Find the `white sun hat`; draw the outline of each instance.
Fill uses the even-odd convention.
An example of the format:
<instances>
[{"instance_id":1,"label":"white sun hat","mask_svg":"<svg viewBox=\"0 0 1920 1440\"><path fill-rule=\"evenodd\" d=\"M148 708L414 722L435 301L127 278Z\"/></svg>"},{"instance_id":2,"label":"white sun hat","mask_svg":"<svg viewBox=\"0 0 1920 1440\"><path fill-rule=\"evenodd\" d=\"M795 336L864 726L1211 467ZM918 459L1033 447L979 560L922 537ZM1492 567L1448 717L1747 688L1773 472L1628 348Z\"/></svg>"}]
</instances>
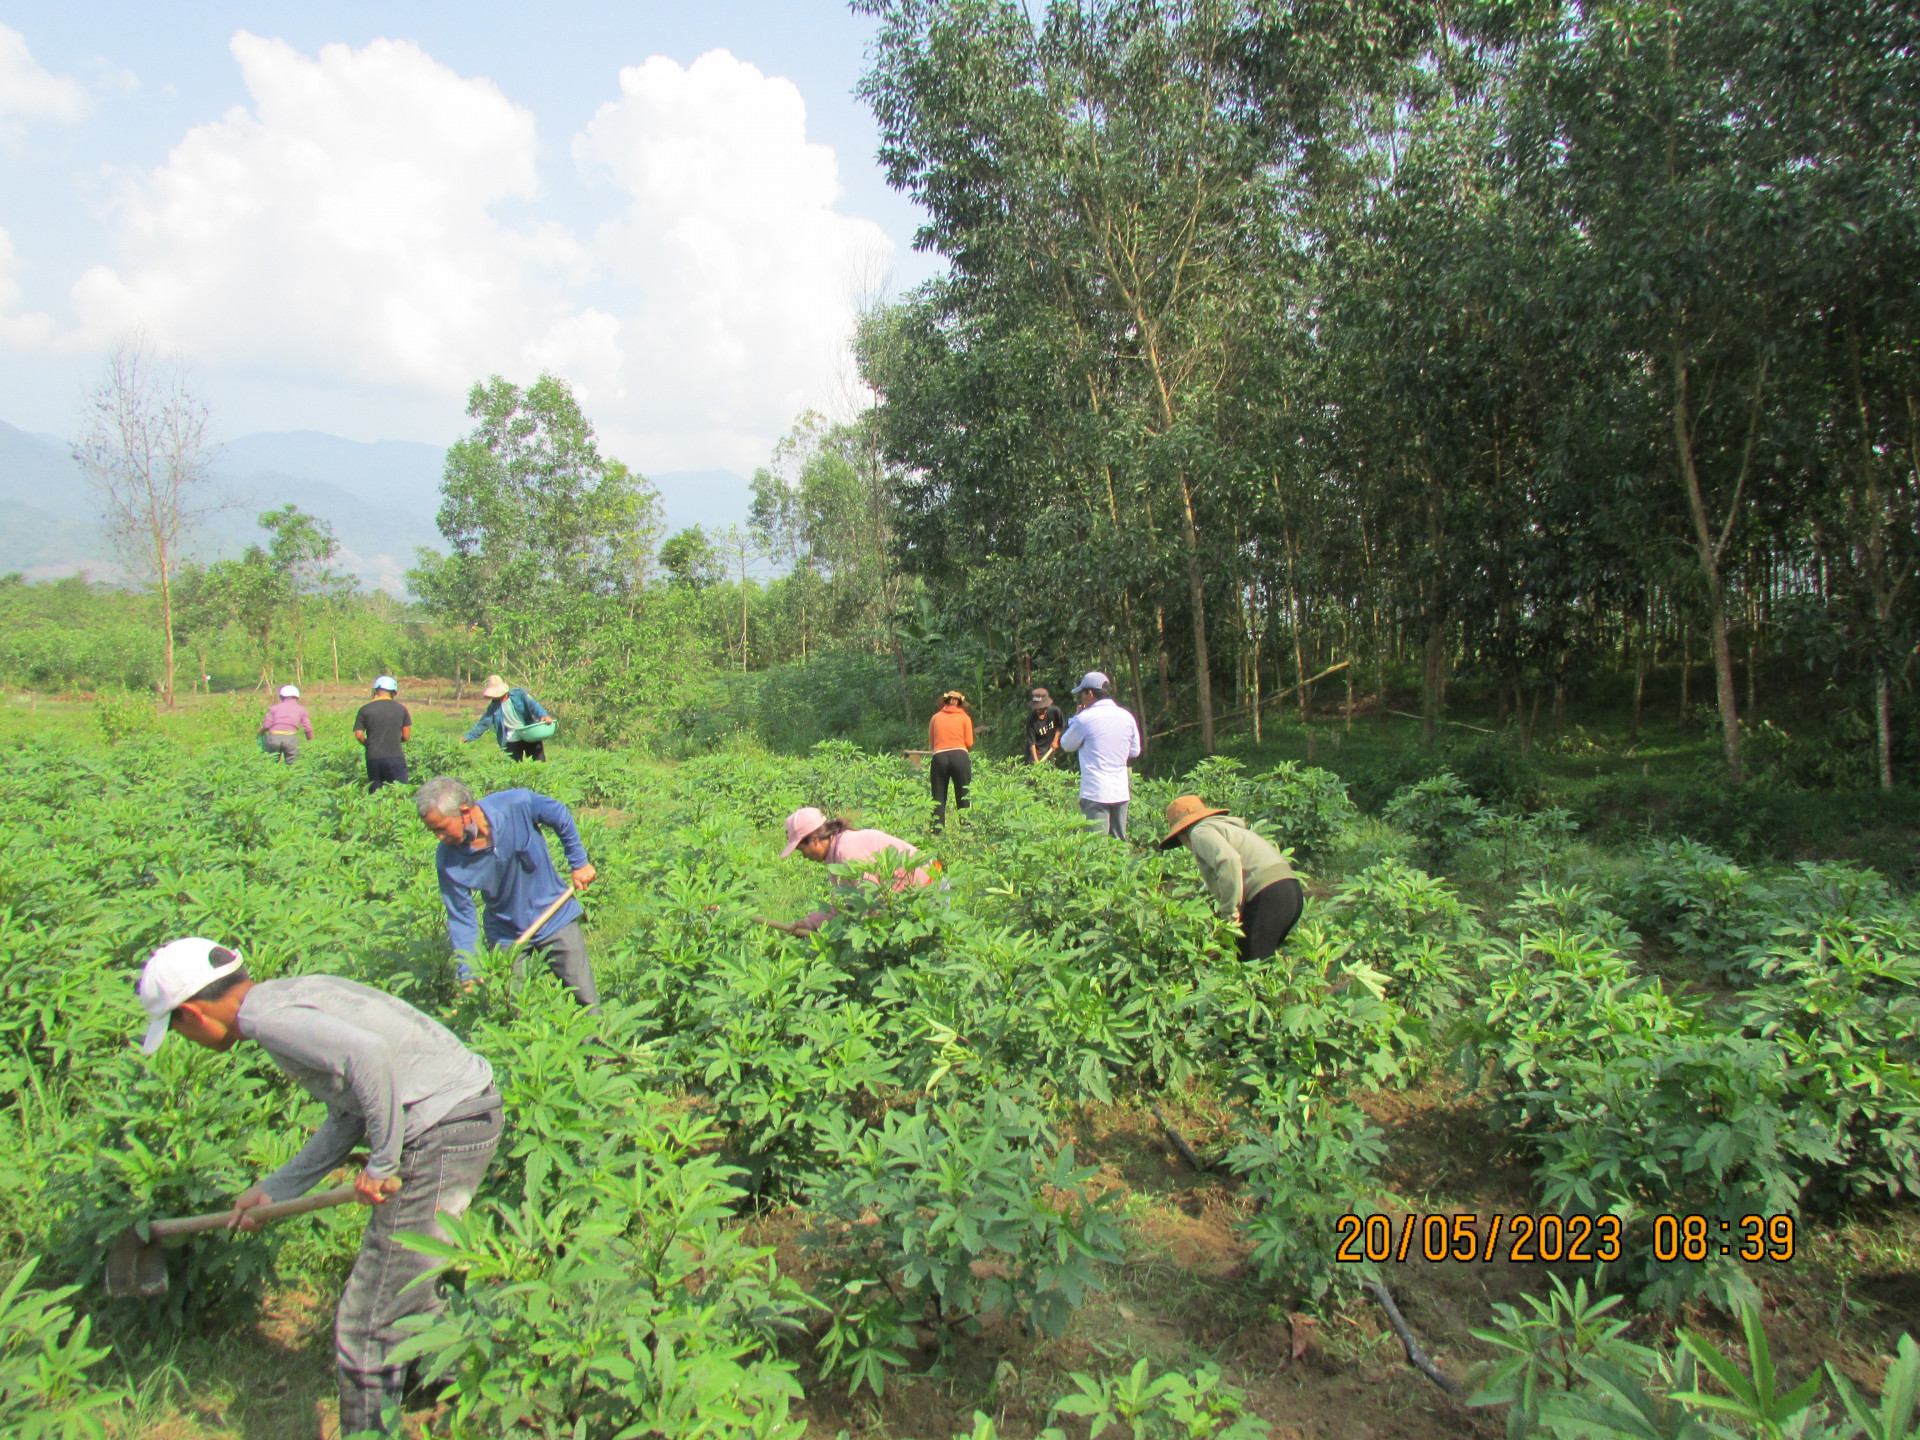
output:
<instances>
[{"instance_id":1,"label":"white sun hat","mask_svg":"<svg viewBox=\"0 0 1920 1440\"><path fill-rule=\"evenodd\" d=\"M300 699L300 689L296 686L290 684L279 687L278 696L283 699L290 698Z\"/></svg>"},{"instance_id":2,"label":"white sun hat","mask_svg":"<svg viewBox=\"0 0 1920 1440\"><path fill-rule=\"evenodd\" d=\"M190 937L169 942L153 952L143 968L137 984L137 995L151 1019L140 1048L147 1054L154 1054L168 1036L172 1010L217 980L245 964L239 952L202 937Z\"/></svg>"}]
</instances>

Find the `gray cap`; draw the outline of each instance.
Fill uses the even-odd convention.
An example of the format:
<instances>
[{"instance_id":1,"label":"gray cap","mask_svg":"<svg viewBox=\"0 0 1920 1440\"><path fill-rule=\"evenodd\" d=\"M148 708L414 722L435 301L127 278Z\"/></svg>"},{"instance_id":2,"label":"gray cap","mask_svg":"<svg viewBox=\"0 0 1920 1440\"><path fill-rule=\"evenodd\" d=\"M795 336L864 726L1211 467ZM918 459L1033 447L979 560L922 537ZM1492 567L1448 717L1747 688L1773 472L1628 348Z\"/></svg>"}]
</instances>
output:
<instances>
[{"instance_id":1,"label":"gray cap","mask_svg":"<svg viewBox=\"0 0 1920 1440\"><path fill-rule=\"evenodd\" d=\"M1111 687L1111 681L1104 673L1096 671L1088 671L1074 687L1076 693L1087 690L1103 690Z\"/></svg>"}]
</instances>

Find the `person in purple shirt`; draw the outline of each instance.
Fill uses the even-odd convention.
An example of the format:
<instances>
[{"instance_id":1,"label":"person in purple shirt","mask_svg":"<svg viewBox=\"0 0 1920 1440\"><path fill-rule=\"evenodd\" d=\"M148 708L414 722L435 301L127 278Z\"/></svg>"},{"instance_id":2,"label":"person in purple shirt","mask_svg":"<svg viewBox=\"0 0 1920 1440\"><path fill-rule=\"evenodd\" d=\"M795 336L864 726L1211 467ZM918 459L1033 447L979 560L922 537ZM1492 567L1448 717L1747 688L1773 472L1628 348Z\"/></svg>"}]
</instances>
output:
<instances>
[{"instance_id":1,"label":"person in purple shirt","mask_svg":"<svg viewBox=\"0 0 1920 1440\"><path fill-rule=\"evenodd\" d=\"M576 896L596 879L571 812L558 800L520 787L477 799L463 783L445 776L428 780L415 794L416 809L423 823L439 838L436 869L459 976L464 982L474 976L469 962L478 947L480 934L472 898L477 891L486 903L486 938L496 947L509 947L558 897L569 897L528 942L527 948L543 954L553 974L588 1008L596 1007L598 995L580 923L583 913ZM542 828L558 835L571 873L567 884L557 874Z\"/></svg>"},{"instance_id":2,"label":"person in purple shirt","mask_svg":"<svg viewBox=\"0 0 1920 1440\"><path fill-rule=\"evenodd\" d=\"M310 716L300 701L300 691L295 685L280 686L276 703L269 707L259 728L263 749L289 765L297 756L301 731L310 742L314 735Z\"/></svg>"}]
</instances>

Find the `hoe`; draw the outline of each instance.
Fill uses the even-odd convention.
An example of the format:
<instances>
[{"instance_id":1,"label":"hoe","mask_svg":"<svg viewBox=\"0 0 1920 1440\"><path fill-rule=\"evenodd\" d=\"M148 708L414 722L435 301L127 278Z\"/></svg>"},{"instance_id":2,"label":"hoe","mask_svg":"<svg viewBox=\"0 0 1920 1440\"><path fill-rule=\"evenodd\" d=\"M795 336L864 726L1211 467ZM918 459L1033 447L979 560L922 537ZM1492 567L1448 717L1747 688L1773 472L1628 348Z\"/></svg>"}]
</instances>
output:
<instances>
[{"instance_id":1,"label":"hoe","mask_svg":"<svg viewBox=\"0 0 1920 1440\"><path fill-rule=\"evenodd\" d=\"M168 1277L163 1244L165 1238L226 1228L231 1210L178 1219L159 1219L128 1226L115 1241L107 1257L105 1271L108 1296L152 1298L168 1292ZM354 1186L348 1185L286 1201L258 1206L247 1212L257 1222L281 1219L337 1206L355 1198Z\"/></svg>"}]
</instances>

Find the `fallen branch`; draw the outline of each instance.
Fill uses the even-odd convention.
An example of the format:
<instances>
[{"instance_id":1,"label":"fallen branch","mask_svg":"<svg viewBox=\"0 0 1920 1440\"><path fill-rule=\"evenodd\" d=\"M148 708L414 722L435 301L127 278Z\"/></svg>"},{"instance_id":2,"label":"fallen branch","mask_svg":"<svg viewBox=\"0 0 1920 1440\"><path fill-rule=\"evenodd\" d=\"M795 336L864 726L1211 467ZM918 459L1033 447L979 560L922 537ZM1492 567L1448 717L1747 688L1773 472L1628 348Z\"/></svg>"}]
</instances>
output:
<instances>
[{"instance_id":1,"label":"fallen branch","mask_svg":"<svg viewBox=\"0 0 1920 1440\"><path fill-rule=\"evenodd\" d=\"M753 921L793 936L799 936L807 933L797 924L786 923L759 916L751 916Z\"/></svg>"},{"instance_id":2,"label":"fallen branch","mask_svg":"<svg viewBox=\"0 0 1920 1440\"><path fill-rule=\"evenodd\" d=\"M1439 723L1468 729L1485 735L1497 735L1497 731L1460 722L1439 718ZM1425 717L1406 712L1391 709L1387 709L1386 713L1406 718L1424 721Z\"/></svg>"},{"instance_id":3,"label":"fallen branch","mask_svg":"<svg viewBox=\"0 0 1920 1440\"><path fill-rule=\"evenodd\" d=\"M1178 1151L1196 1173L1205 1174L1209 1168L1201 1163L1195 1152L1181 1133L1167 1120L1158 1103L1154 1101L1150 1106L1151 1113L1161 1125Z\"/></svg>"},{"instance_id":4,"label":"fallen branch","mask_svg":"<svg viewBox=\"0 0 1920 1440\"><path fill-rule=\"evenodd\" d=\"M1311 684L1349 666L1352 661L1341 661L1300 683L1261 698L1261 708L1278 702L1301 688L1301 684ZM1252 714L1252 706L1224 711L1214 717L1216 723ZM1198 726L1201 722L1197 720L1180 724L1163 731L1154 732L1147 738L1156 739L1190 728Z\"/></svg>"},{"instance_id":5,"label":"fallen branch","mask_svg":"<svg viewBox=\"0 0 1920 1440\"><path fill-rule=\"evenodd\" d=\"M1382 1307L1392 1327L1403 1344L1409 1363L1418 1369L1449 1395L1459 1398L1462 1393L1460 1386L1438 1369L1417 1340L1398 1308L1385 1284L1377 1281L1364 1281L1362 1286Z\"/></svg>"}]
</instances>

